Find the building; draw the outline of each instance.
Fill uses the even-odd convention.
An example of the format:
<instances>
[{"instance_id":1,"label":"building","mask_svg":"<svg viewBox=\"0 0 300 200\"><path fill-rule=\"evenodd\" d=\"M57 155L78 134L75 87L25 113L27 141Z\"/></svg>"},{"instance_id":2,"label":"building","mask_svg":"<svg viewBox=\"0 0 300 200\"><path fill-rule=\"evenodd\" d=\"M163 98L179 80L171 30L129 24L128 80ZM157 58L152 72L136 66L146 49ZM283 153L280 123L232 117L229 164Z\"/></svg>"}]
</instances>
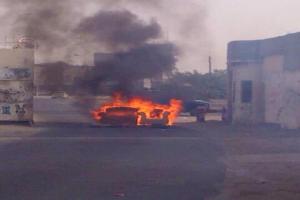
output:
<instances>
[{"instance_id":1,"label":"building","mask_svg":"<svg viewBox=\"0 0 300 200\"><path fill-rule=\"evenodd\" d=\"M15 46L10 48L1 48L0 51L0 121L26 121L33 122L33 77L34 55L34 49L25 47Z\"/></svg>"},{"instance_id":2,"label":"building","mask_svg":"<svg viewBox=\"0 0 300 200\"><path fill-rule=\"evenodd\" d=\"M55 93L63 91L71 95L73 94L77 94L81 88L77 88L80 81L86 80L86 74L95 68L92 66L75 66L62 62L53 62L55 63L50 63L36 64L34 68L34 75L35 73L34 83L36 91L36 95L40 96L47 95L51 95Z\"/></svg>"},{"instance_id":3,"label":"building","mask_svg":"<svg viewBox=\"0 0 300 200\"><path fill-rule=\"evenodd\" d=\"M125 63L132 62L132 65L136 62L133 62L131 57L126 58L121 52L117 53L95 53L94 56L94 65L99 68L100 73L102 68L108 70L107 65L112 63L113 61L113 64L118 63ZM138 80L135 80L133 86L134 90L159 90L163 82L168 79L168 75L172 74L170 73L166 73L160 72L154 76ZM106 89L107 90L109 90L109 88L113 88L119 82L108 80L110 81L106 81L103 85ZM123 70L124 66L128 69L130 70L130 69L129 65L124 65L119 67ZM133 66L137 68L141 67L143 66ZM133 72L132 70L131 68L131 72ZM104 71L101 72L105 73ZM135 70L138 71L140 70Z\"/></svg>"},{"instance_id":4,"label":"building","mask_svg":"<svg viewBox=\"0 0 300 200\"><path fill-rule=\"evenodd\" d=\"M96 66L100 65L100 66L107 62L108 61L114 59L116 59L116 56L112 53L94 53L94 63L92 63Z\"/></svg>"},{"instance_id":5,"label":"building","mask_svg":"<svg viewBox=\"0 0 300 200\"><path fill-rule=\"evenodd\" d=\"M228 99L229 117L233 122L260 123L265 123L278 124L285 128L295 129L300 128L300 33L297 33L264 40L244 41L234 41L229 43L228 48L228 66L229 82Z\"/></svg>"}]
</instances>

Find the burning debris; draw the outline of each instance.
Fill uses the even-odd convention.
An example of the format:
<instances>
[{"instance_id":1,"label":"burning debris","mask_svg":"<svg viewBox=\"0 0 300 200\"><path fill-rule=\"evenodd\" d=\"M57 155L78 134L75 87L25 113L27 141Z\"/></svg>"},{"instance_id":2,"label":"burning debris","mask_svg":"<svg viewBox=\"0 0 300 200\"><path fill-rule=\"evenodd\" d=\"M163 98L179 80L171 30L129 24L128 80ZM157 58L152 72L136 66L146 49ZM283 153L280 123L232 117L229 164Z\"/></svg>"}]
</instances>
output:
<instances>
[{"instance_id":1,"label":"burning debris","mask_svg":"<svg viewBox=\"0 0 300 200\"><path fill-rule=\"evenodd\" d=\"M92 115L95 120L103 124L113 125L138 126L145 126L158 125L169 126L173 125L175 119L178 115L181 110L182 106L182 102L180 100L172 99L170 100L169 105L164 105L155 103L149 100L144 99L140 97L127 98L118 93L113 97L112 101L105 103L99 108L91 112Z\"/></svg>"}]
</instances>

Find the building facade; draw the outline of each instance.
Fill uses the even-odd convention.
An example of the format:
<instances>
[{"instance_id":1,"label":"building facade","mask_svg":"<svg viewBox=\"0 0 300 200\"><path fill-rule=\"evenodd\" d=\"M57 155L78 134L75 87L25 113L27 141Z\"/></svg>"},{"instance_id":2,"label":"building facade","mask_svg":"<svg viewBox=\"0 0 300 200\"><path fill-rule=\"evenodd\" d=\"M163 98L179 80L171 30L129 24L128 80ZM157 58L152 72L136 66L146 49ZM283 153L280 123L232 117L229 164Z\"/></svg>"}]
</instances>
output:
<instances>
[{"instance_id":1,"label":"building facade","mask_svg":"<svg viewBox=\"0 0 300 200\"><path fill-rule=\"evenodd\" d=\"M229 83L228 87L229 117L233 122L254 123L264 123L279 124L284 128L295 129L300 128L300 33L297 33L264 40L246 41L234 41L228 44L228 65Z\"/></svg>"},{"instance_id":2,"label":"building facade","mask_svg":"<svg viewBox=\"0 0 300 200\"><path fill-rule=\"evenodd\" d=\"M18 47L12 48L4 48L0 49L0 121L24 121L33 122L33 77L34 55L34 48Z\"/></svg>"}]
</instances>

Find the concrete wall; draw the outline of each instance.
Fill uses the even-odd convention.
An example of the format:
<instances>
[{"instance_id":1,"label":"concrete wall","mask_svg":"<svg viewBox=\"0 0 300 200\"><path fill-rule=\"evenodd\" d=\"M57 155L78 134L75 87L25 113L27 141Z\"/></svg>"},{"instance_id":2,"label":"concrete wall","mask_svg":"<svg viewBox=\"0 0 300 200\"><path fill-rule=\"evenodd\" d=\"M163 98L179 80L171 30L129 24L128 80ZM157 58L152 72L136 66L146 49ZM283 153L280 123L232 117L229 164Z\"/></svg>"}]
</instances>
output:
<instances>
[{"instance_id":1,"label":"concrete wall","mask_svg":"<svg viewBox=\"0 0 300 200\"><path fill-rule=\"evenodd\" d=\"M279 120L282 127L290 129L295 129L300 128L300 71L285 71L283 77L282 101L279 116Z\"/></svg>"},{"instance_id":2,"label":"concrete wall","mask_svg":"<svg viewBox=\"0 0 300 200\"><path fill-rule=\"evenodd\" d=\"M32 49L25 49L17 48L15 49L0 49L0 66L3 67L7 66L8 67L21 67L28 66L32 67L34 64L34 50Z\"/></svg>"},{"instance_id":3,"label":"concrete wall","mask_svg":"<svg viewBox=\"0 0 300 200\"><path fill-rule=\"evenodd\" d=\"M33 121L33 76L34 54L34 49L16 48L14 49L0 49L0 121Z\"/></svg>"},{"instance_id":4,"label":"concrete wall","mask_svg":"<svg viewBox=\"0 0 300 200\"><path fill-rule=\"evenodd\" d=\"M92 70L96 67L84 66L73 66L65 65L67 66L62 66L62 72L60 72L63 73L62 80L63 84L62 82L63 87L59 90L64 90L67 92L73 92L70 90L75 90L77 89L73 87L76 85L76 81L79 79L85 80L87 72ZM45 75L45 73L47 73L49 67L52 67L50 66L40 66L36 65L34 68L35 79L34 80L34 84L36 88L38 95L48 95L52 93L53 92L49 91L49 87L53 86L53 81L55 85L54 79L55 81L55 77L52 81L50 80L46 80ZM58 77L60 75L62 74L58 74ZM58 70L57 73L60 73Z\"/></svg>"},{"instance_id":5,"label":"concrete wall","mask_svg":"<svg viewBox=\"0 0 300 200\"><path fill-rule=\"evenodd\" d=\"M261 69L259 63L245 63L241 64L233 70L232 79L232 86L233 94L232 98L233 120L234 122L253 123L259 123L263 121L263 113L262 94ZM252 101L249 103L242 103L242 81L252 81Z\"/></svg>"},{"instance_id":6,"label":"concrete wall","mask_svg":"<svg viewBox=\"0 0 300 200\"><path fill-rule=\"evenodd\" d=\"M266 107L265 112L265 123L274 123L279 124L283 127L293 129L300 128L300 70L288 70L284 67L285 59L284 55L275 55L264 58L263 66L264 74L265 98L265 103Z\"/></svg>"},{"instance_id":7,"label":"concrete wall","mask_svg":"<svg viewBox=\"0 0 300 200\"><path fill-rule=\"evenodd\" d=\"M237 41L230 42L228 45L228 60L231 64L232 61L237 62L237 61L242 62L248 61L261 62L264 58L275 55L283 55L284 59L283 68L289 70L300 70L300 31L299 33L295 33L273 38L261 40Z\"/></svg>"},{"instance_id":8,"label":"concrete wall","mask_svg":"<svg viewBox=\"0 0 300 200\"><path fill-rule=\"evenodd\" d=\"M277 124L280 123L279 114L280 116L282 101L283 93L283 69L284 57L281 55L274 55L265 58L262 65L263 71L264 90L265 106L265 122L268 123L273 123Z\"/></svg>"},{"instance_id":9,"label":"concrete wall","mask_svg":"<svg viewBox=\"0 0 300 200\"><path fill-rule=\"evenodd\" d=\"M300 128L300 39L300 33L296 33L283 36L264 40L244 41L236 41L229 43L228 47L229 95L228 99L232 122L238 122L261 123L259 122L278 124L285 128L293 129ZM241 103L241 83L244 79L253 81L253 101L250 103Z\"/></svg>"}]
</instances>

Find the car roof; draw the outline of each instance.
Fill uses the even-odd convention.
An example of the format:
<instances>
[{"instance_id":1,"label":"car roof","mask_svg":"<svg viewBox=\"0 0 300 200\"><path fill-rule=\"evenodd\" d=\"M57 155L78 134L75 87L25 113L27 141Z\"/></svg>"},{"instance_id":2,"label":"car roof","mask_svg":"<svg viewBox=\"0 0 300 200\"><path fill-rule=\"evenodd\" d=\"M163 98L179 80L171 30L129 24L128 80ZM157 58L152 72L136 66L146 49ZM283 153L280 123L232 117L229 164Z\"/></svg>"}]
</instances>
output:
<instances>
[{"instance_id":1,"label":"car roof","mask_svg":"<svg viewBox=\"0 0 300 200\"><path fill-rule=\"evenodd\" d=\"M209 103L209 102L202 100L194 100L190 102L204 103Z\"/></svg>"}]
</instances>

